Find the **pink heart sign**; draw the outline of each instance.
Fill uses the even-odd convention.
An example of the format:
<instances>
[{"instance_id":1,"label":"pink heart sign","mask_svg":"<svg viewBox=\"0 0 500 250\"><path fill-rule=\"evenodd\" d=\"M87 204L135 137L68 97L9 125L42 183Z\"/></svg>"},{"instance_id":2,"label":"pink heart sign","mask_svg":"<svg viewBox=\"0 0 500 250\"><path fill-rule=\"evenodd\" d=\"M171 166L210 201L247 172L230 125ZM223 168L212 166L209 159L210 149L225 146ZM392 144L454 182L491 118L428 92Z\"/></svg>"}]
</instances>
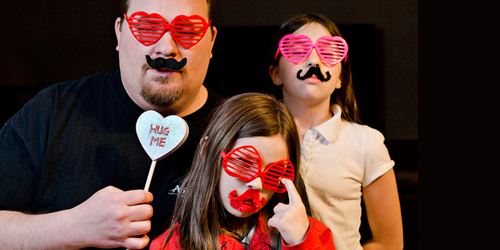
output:
<instances>
[{"instance_id":1,"label":"pink heart sign","mask_svg":"<svg viewBox=\"0 0 500 250\"><path fill-rule=\"evenodd\" d=\"M186 122L180 116L171 115L164 118L162 115L153 110L149 110L140 115L136 124L136 132L140 142L146 152L153 161L162 159L179 148L185 141L189 133L189 128Z\"/></svg>"}]
</instances>

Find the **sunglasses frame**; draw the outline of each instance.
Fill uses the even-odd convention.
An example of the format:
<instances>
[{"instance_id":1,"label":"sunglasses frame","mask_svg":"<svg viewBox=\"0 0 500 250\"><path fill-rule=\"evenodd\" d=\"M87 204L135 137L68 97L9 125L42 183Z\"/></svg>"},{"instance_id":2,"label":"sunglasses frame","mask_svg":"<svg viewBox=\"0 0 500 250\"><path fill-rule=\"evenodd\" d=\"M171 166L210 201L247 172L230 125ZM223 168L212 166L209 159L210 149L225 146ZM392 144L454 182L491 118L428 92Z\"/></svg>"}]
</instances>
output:
<instances>
[{"instance_id":1,"label":"sunglasses frame","mask_svg":"<svg viewBox=\"0 0 500 250\"><path fill-rule=\"evenodd\" d=\"M125 19L129 25L130 30L135 38L142 44L146 46L149 46L159 41L167 31L170 31L172 37L176 43L186 49L188 49L200 42L203 38L211 23L211 20L207 23L205 19L198 15L184 16L186 15L179 15L174 18L170 24L158 13L153 13L149 14L143 11L133 12L129 17L124 13ZM192 23L202 26L196 26L196 29L203 29L196 32L191 32L196 34L179 33L176 29L180 27L179 25L186 24L188 23L177 20L194 19L201 21ZM137 27L136 23L139 23L133 20L137 17L135 16L153 20L151 26L158 26L156 27L148 27L146 31L141 31L133 30L139 28L146 29L143 27ZM187 36L200 37L198 38L184 38ZM140 35L137 33L147 33L151 35ZM193 41L195 42L188 42Z\"/></svg>"},{"instance_id":2,"label":"sunglasses frame","mask_svg":"<svg viewBox=\"0 0 500 250\"><path fill-rule=\"evenodd\" d=\"M251 145L246 145L233 149L227 154L222 150L220 154L223 158L222 166L225 172L232 177L237 177L246 182L249 182L261 176L263 187L267 189L273 190L278 193L283 193L287 190L285 186L281 181L282 178L286 178L294 181L295 177L295 169L290 160L286 159L271 163L266 166L264 170L262 170L262 163L259 152ZM235 169L234 165L239 164L238 168L242 169L246 168L248 177L240 174L239 175L237 170L233 171L230 169ZM275 166L278 166L278 170L284 166L285 170L291 169L291 171L283 171L283 173L277 173ZM235 156L248 155L241 160L231 156ZM256 156L255 158L244 152L248 152ZM253 167L248 167L248 165L257 165L259 168ZM253 173L251 175L247 172ZM279 182L275 181L279 179ZM228 161L232 164L231 166Z\"/></svg>"},{"instance_id":3,"label":"sunglasses frame","mask_svg":"<svg viewBox=\"0 0 500 250\"><path fill-rule=\"evenodd\" d=\"M323 36L319 38L314 43L311 38L305 35L301 35L287 34L281 38L275 56L275 61L280 53L289 61L295 64L301 63L307 59L311 54L313 49L317 49L315 50L325 65L332 67L344 59L344 63L347 60L348 46L346 41L342 37L338 36ZM333 43L340 43L339 52L343 53L340 59L336 58L337 59L326 58L325 53L321 53L325 51L324 47ZM288 53L290 44L293 46L297 44L302 44L307 51L302 51L298 57L297 54ZM292 40L299 40L300 42L296 43L290 42ZM318 44L322 44L322 46L318 46Z\"/></svg>"}]
</instances>

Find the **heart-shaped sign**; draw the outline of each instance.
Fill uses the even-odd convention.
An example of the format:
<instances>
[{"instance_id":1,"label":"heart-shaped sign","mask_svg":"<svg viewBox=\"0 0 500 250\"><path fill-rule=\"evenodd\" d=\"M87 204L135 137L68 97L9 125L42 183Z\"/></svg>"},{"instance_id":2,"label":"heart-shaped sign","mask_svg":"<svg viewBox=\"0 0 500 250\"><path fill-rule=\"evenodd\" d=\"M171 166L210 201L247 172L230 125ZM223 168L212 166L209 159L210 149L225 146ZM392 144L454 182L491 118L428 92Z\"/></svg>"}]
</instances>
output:
<instances>
[{"instance_id":1,"label":"heart-shaped sign","mask_svg":"<svg viewBox=\"0 0 500 250\"><path fill-rule=\"evenodd\" d=\"M185 120L178 116L172 115L165 117L153 110L150 110L143 113L138 119L136 125L136 132L140 142L146 152L153 161L160 160L176 150L185 142L189 133L189 128Z\"/></svg>"}]
</instances>

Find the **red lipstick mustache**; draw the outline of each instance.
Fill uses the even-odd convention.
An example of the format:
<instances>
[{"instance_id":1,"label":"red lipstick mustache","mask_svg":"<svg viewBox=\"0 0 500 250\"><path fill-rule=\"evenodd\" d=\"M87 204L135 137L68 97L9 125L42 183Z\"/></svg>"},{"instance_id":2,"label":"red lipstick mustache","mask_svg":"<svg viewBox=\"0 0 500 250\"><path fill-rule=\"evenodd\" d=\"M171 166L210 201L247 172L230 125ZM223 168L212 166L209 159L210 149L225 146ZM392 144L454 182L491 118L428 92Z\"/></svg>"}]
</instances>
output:
<instances>
[{"instance_id":1,"label":"red lipstick mustache","mask_svg":"<svg viewBox=\"0 0 500 250\"><path fill-rule=\"evenodd\" d=\"M265 198L260 199L260 195L259 191L250 188L242 194L236 197L238 191L234 190L229 193L228 197L230 200L230 206L239 211L245 213L252 214L257 212L266 202Z\"/></svg>"}]
</instances>

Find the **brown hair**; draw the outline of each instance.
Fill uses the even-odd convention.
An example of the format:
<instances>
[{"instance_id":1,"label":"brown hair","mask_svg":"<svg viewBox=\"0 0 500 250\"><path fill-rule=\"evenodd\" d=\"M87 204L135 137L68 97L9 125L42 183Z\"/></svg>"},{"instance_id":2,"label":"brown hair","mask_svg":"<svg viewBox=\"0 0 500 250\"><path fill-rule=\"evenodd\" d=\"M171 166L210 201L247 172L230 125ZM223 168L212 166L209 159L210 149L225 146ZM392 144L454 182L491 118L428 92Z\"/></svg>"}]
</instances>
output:
<instances>
[{"instance_id":1,"label":"brown hair","mask_svg":"<svg viewBox=\"0 0 500 250\"><path fill-rule=\"evenodd\" d=\"M295 184L309 214L309 205L304 184L300 174L300 141L295 123L289 111L283 103L276 100L273 96L257 93L243 93L230 98L223 102L215 112L208 126L196 151L192 166L181 186L183 194L178 196L170 225L170 231L164 244L164 247L170 239L175 223L177 223L180 236L180 246L184 249L220 249L219 242L220 235L225 234L241 240L243 237L231 231L239 227L251 228L258 220L259 212L251 216L249 225L238 224L237 218L227 213L220 202L219 186L222 164L221 150L227 152L232 149L237 139L249 137L281 135L286 143L290 161L294 164L296 175ZM274 215L273 209L279 202L288 203L288 193L275 193L268 203L260 212L267 228L271 233L270 237L275 249L281 249L281 236L277 230L270 230L267 226L268 219Z\"/></svg>"},{"instance_id":2,"label":"brown hair","mask_svg":"<svg viewBox=\"0 0 500 250\"><path fill-rule=\"evenodd\" d=\"M271 50L269 51L268 64L270 66L277 66L281 55L281 52L275 60L274 57L279 45L280 40L284 35L293 33L304 25L315 22L320 24L328 30L332 36L342 36L336 25L333 22L323 15L310 13L312 14L304 14L293 17L281 25L272 42ZM359 116L359 112L354 92L352 81L352 76L349 56L347 55L347 59L345 63L342 64L342 71L340 77L342 84L340 91L335 91L333 92L330 100L331 104L337 104L341 107L342 113L342 118L350 122L362 123Z\"/></svg>"}]
</instances>

